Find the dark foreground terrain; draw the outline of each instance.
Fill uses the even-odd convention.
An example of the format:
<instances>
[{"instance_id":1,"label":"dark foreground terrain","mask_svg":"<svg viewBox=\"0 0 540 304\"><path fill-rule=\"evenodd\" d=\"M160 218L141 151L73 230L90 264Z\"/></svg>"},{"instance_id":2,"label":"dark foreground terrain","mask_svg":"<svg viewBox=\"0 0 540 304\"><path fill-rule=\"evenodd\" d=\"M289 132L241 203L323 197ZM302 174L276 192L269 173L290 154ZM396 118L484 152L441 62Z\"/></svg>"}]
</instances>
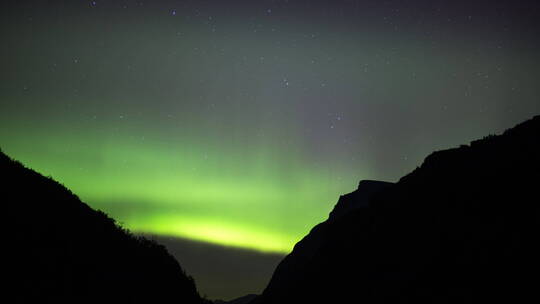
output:
<instances>
[{"instance_id":1,"label":"dark foreground terrain","mask_svg":"<svg viewBox=\"0 0 540 304\"><path fill-rule=\"evenodd\" d=\"M251 304L316 303L490 303L502 301L508 303L539 302L538 288L540 224L540 115L497 136L489 136L458 148L436 152L428 156L421 166L394 184L372 181L362 181L355 192L342 196L328 220L314 227L311 231L278 266L262 295L253 300Z\"/></svg>"},{"instance_id":2,"label":"dark foreground terrain","mask_svg":"<svg viewBox=\"0 0 540 304\"><path fill-rule=\"evenodd\" d=\"M0 174L4 235L2 248L7 255L2 273L5 280L2 298L10 303L206 303L198 294L193 279L185 274L182 268L163 246L143 238L132 235L115 224L114 220L103 213L92 209L62 185L27 168L0 152Z\"/></svg>"}]
</instances>

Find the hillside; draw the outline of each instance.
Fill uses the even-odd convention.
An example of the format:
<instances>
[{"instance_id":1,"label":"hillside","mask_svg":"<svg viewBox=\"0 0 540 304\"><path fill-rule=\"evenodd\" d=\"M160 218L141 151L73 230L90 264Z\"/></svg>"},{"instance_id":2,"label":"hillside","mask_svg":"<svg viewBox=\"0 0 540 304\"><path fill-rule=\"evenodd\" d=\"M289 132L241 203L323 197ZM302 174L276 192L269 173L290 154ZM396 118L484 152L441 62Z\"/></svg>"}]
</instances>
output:
<instances>
[{"instance_id":1,"label":"hillside","mask_svg":"<svg viewBox=\"0 0 540 304\"><path fill-rule=\"evenodd\" d=\"M279 265L263 294L252 302L257 304L302 303L483 303L499 301L514 302L537 301L537 275L540 269L537 244L540 232L538 187L540 179L540 115L497 136L489 136L458 148L436 152L427 157L421 166L395 183L364 195L361 189L342 197L329 219L312 230ZM358 206L354 208L345 208L341 206Z\"/></svg>"},{"instance_id":2,"label":"hillside","mask_svg":"<svg viewBox=\"0 0 540 304\"><path fill-rule=\"evenodd\" d=\"M3 272L8 279L4 286L4 297L15 303L171 303L203 303L196 289L193 279L185 274L182 268L164 247L152 241L132 235L115 224L114 220L103 213L92 209L62 185L27 168L0 152L0 175L3 211L3 249L7 254L7 266Z\"/></svg>"}]
</instances>

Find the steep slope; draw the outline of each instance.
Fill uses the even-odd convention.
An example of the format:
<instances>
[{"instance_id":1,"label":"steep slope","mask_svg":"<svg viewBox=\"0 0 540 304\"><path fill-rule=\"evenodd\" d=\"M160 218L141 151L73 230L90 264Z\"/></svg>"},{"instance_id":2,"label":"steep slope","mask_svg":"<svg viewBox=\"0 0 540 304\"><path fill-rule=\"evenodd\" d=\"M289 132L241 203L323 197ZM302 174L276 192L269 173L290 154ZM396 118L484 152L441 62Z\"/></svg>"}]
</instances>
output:
<instances>
[{"instance_id":1,"label":"steep slope","mask_svg":"<svg viewBox=\"0 0 540 304\"><path fill-rule=\"evenodd\" d=\"M459 148L436 152L427 157L421 166L395 184L387 187L371 196L367 205L357 196L350 195L340 198L340 204L366 207L349 210L337 218L316 226L309 235L296 245L292 253L280 263L264 293L251 303L463 303L501 301L513 302L538 301L536 277L540 269L538 259L540 251L537 247L540 232L538 187L540 179L540 118L538 116L498 136L490 136ZM316 245L305 246L314 235L319 235Z\"/></svg>"},{"instance_id":2,"label":"steep slope","mask_svg":"<svg viewBox=\"0 0 540 304\"><path fill-rule=\"evenodd\" d=\"M393 185L392 183L367 180L360 182L358 188L351 193L341 196L336 205L330 213L328 220L315 226L310 233L295 245L294 249L277 267L268 286L264 293L271 294L275 291L286 290L291 286L295 286L297 281L302 281L304 273L308 268L314 266L310 263L323 245L332 237L330 233L332 223L338 220L353 210L357 210L363 208L368 208L371 198L379 192L389 188Z\"/></svg>"},{"instance_id":3,"label":"steep slope","mask_svg":"<svg viewBox=\"0 0 540 304\"><path fill-rule=\"evenodd\" d=\"M161 245L143 238L134 236L117 226L114 221L103 213L92 209L62 185L27 168L0 152L0 170L3 234L3 251L7 253L6 266L3 270L5 278L3 298L18 303L154 303L159 302L200 303L204 302L199 296L192 278L186 275L178 263Z\"/></svg>"}]
</instances>

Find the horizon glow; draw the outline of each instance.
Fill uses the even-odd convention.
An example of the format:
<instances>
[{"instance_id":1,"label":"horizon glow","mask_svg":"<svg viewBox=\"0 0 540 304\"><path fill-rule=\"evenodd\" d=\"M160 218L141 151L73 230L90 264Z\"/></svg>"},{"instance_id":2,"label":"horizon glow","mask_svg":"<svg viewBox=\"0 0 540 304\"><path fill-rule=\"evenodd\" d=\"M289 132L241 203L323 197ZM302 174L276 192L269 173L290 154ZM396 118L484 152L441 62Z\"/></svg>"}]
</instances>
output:
<instances>
[{"instance_id":1,"label":"horizon glow","mask_svg":"<svg viewBox=\"0 0 540 304\"><path fill-rule=\"evenodd\" d=\"M354 190L356 182L352 175L346 179L333 174L331 168L324 168L302 159L302 155L292 153L295 147L288 147L280 155L280 149L253 145L250 153L244 153L238 148L222 146L221 151L202 146L184 144L161 146L150 138L144 142L124 140L130 136L122 135L104 140L96 134L87 133L78 138L63 136L56 138L40 134L20 142L5 142L4 152L45 176L50 176L64 185L92 207L103 211L111 216L124 227L135 233L152 234L176 237L259 251L285 254L317 223L324 220L341 194Z\"/></svg>"}]
</instances>

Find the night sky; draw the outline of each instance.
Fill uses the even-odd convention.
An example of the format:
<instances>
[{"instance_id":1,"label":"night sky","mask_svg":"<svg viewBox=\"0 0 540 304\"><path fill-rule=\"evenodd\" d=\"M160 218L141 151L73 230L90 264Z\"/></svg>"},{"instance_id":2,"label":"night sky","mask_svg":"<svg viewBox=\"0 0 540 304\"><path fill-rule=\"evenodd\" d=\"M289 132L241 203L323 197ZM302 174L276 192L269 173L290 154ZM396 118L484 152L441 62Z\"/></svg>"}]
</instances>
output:
<instances>
[{"instance_id":1,"label":"night sky","mask_svg":"<svg viewBox=\"0 0 540 304\"><path fill-rule=\"evenodd\" d=\"M340 195L354 190L361 179L395 181L415 168L431 151L453 147L503 130L540 112L540 4L532 1L374 1L71 1L2 1L0 15L0 146L3 151L34 169L63 183L92 207L104 210L132 231L232 247L272 254L285 254L315 224L325 219ZM201 290L212 298L241 296L244 287L216 288L216 282L194 274ZM259 279L257 287L262 289L266 281Z\"/></svg>"}]
</instances>

